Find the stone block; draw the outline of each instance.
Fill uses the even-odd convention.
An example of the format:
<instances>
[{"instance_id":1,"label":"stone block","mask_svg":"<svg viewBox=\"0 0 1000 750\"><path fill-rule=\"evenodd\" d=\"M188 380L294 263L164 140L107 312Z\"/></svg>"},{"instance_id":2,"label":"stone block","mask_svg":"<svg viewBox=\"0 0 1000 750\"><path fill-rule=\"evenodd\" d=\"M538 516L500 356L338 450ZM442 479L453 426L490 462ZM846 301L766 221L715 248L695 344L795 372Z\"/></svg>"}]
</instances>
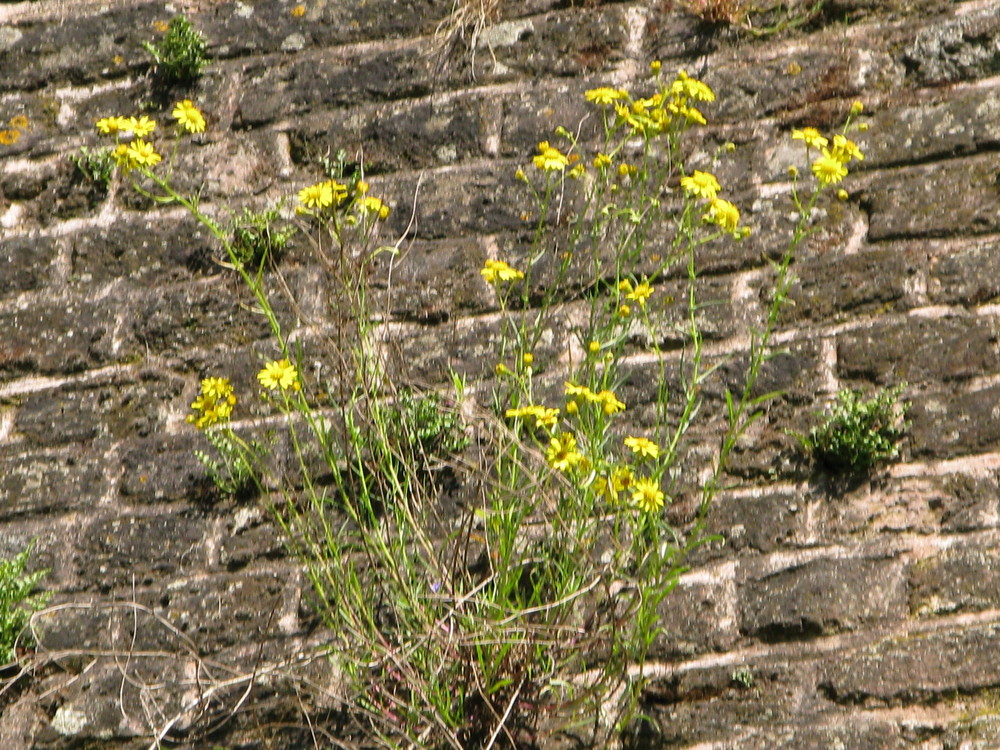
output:
<instances>
[{"instance_id":1,"label":"stone block","mask_svg":"<svg viewBox=\"0 0 1000 750\"><path fill-rule=\"evenodd\" d=\"M909 567L908 575L910 611L913 615L927 617L948 613L981 611L993 608L1000 599L1000 551L996 545L970 548L953 548L932 557L918 560Z\"/></svg>"},{"instance_id":2,"label":"stone block","mask_svg":"<svg viewBox=\"0 0 1000 750\"><path fill-rule=\"evenodd\" d=\"M57 514L69 510L89 507L108 490L108 481L103 472L106 444L76 445L62 450L26 451L23 446L9 446L0 457L4 470L0 475L0 520L5 521L38 515Z\"/></svg>"},{"instance_id":3,"label":"stone block","mask_svg":"<svg viewBox=\"0 0 1000 750\"><path fill-rule=\"evenodd\" d=\"M0 295L8 295L35 289L47 282L52 272L52 264L59 251L58 243L51 238L28 235L7 237L4 242L4 255L0 260Z\"/></svg>"},{"instance_id":4,"label":"stone block","mask_svg":"<svg viewBox=\"0 0 1000 750\"><path fill-rule=\"evenodd\" d=\"M994 624L969 624L953 630L944 630L891 637L852 653L838 655L824 666L820 688L828 698L842 704L863 704L871 706L897 706L918 701L929 701L957 694L970 694L995 686L1000 680L1000 664L995 657L1000 641L1000 629Z\"/></svg>"},{"instance_id":5,"label":"stone block","mask_svg":"<svg viewBox=\"0 0 1000 750\"><path fill-rule=\"evenodd\" d=\"M1000 386L993 386L963 393L933 392L921 394L913 399L913 405L907 416L911 423L908 441L912 455L920 457L949 458L992 450L1000 440L1000 424L997 419L1000 401Z\"/></svg>"},{"instance_id":6,"label":"stone block","mask_svg":"<svg viewBox=\"0 0 1000 750\"><path fill-rule=\"evenodd\" d=\"M986 238L980 241L964 239L959 247L945 249L932 257L928 265L928 296L933 304L961 305L969 307L1000 302L1000 242L995 238Z\"/></svg>"},{"instance_id":7,"label":"stone block","mask_svg":"<svg viewBox=\"0 0 1000 750\"><path fill-rule=\"evenodd\" d=\"M897 620L906 613L906 594L902 563L891 560L861 559L818 559L796 567L749 580L739 589L740 630L745 634L768 641L795 640L868 627L881 622Z\"/></svg>"},{"instance_id":8,"label":"stone block","mask_svg":"<svg viewBox=\"0 0 1000 750\"><path fill-rule=\"evenodd\" d=\"M863 200L870 205L869 240L877 241L907 237L937 237L992 233L1000 229L1000 195L996 190L970 189L970 186L994 185L997 172L996 160L991 153L950 160L946 166L938 164L901 167L895 170L882 170L872 174ZM948 196L948 211L941 211L942 198Z\"/></svg>"},{"instance_id":9,"label":"stone block","mask_svg":"<svg viewBox=\"0 0 1000 750\"><path fill-rule=\"evenodd\" d=\"M988 5L971 12L947 19L942 22L925 27L909 39L905 47L898 54L908 71L908 78L918 86L939 86L960 81L970 81L994 75L1000 50L997 46L997 40L1000 35L1000 19Z\"/></svg>"},{"instance_id":10,"label":"stone block","mask_svg":"<svg viewBox=\"0 0 1000 750\"><path fill-rule=\"evenodd\" d=\"M997 372L1000 368L1000 338L992 321L972 318L910 318L903 320L876 322L870 327L840 335L837 344L837 376L843 379L870 380L885 386L905 381L914 384L935 381L960 381Z\"/></svg>"}]
</instances>

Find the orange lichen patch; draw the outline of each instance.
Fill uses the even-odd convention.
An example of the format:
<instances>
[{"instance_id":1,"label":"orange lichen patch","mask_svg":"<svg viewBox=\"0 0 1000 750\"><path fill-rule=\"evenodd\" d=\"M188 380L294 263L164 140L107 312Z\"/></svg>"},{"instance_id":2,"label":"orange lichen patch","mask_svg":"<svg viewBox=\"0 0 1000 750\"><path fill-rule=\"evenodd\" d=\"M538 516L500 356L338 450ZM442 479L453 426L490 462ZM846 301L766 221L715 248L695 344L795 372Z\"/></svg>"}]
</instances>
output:
<instances>
[{"instance_id":1,"label":"orange lichen patch","mask_svg":"<svg viewBox=\"0 0 1000 750\"><path fill-rule=\"evenodd\" d=\"M291 15L294 17L302 17L306 12L306 7L300 4L294 7L291 11Z\"/></svg>"},{"instance_id":2,"label":"orange lichen patch","mask_svg":"<svg viewBox=\"0 0 1000 750\"><path fill-rule=\"evenodd\" d=\"M160 33L164 33L168 30L169 26L168 22L163 20L157 20L152 23L153 28Z\"/></svg>"},{"instance_id":3,"label":"orange lichen patch","mask_svg":"<svg viewBox=\"0 0 1000 750\"><path fill-rule=\"evenodd\" d=\"M17 142L20 136L20 132L15 129L9 129L5 130L0 130L0 145L11 145Z\"/></svg>"},{"instance_id":4,"label":"orange lichen patch","mask_svg":"<svg viewBox=\"0 0 1000 750\"><path fill-rule=\"evenodd\" d=\"M10 119L9 124L10 127L17 130L24 130L28 129L30 125L30 121L25 115L21 114L22 115L16 115Z\"/></svg>"}]
</instances>

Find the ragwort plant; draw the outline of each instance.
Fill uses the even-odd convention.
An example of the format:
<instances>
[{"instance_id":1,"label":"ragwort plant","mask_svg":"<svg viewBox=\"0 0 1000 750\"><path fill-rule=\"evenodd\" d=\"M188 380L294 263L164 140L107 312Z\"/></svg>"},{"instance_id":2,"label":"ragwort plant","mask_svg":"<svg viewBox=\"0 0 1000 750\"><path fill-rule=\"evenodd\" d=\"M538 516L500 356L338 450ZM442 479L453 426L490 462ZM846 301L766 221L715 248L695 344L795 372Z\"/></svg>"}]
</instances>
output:
<instances>
[{"instance_id":1,"label":"ragwort plant","mask_svg":"<svg viewBox=\"0 0 1000 750\"><path fill-rule=\"evenodd\" d=\"M251 261L234 246L233 235L170 184L173 156L166 163L148 138L157 125L147 118L104 117L97 128L118 141L111 154L139 192L161 203L183 205L216 236L271 328L274 355L257 374L264 408L281 416L292 461L280 462L233 417L241 402L226 376L206 376L187 420L210 436L219 458L205 461L223 487L250 481L304 564L317 610L330 630L330 654L344 675L343 704L358 733L387 747L518 747L547 729L586 721L606 740L637 716L647 654L658 635L662 601L678 583L687 553L705 541L705 516L723 486L731 452L773 394L756 395L755 387L792 280L790 264L811 230L813 210L821 194L842 181L850 162L864 157L849 136L862 105L854 103L841 133L828 140L812 127L797 130L815 179L806 189L793 169L792 200L799 215L790 243L773 265L774 287L762 327L752 331L744 383L724 398L725 429L711 463L700 476L695 516L687 529L672 528L665 514L686 478L681 458L705 403L701 394L717 367L707 362L701 326L700 266L715 242L746 238L739 210L711 172L686 168L682 146L686 132L707 122L699 107L715 99L712 89L682 72L667 80L654 62L649 97L604 87L585 92L599 130L596 146L561 127L515 175L535 201L536 221L527 257L487 260L480 275L496 292L499 320L496 379L488 397L493 416L466 427L445 400L459 404L485 394L489 384L470 389L455 376L451 395L417 395L392 372L384 352L387 311L377 309L369 292L375 273L391 275L398 261L397 244L383 244L381 227L391 208L371 192L360 170L344 175L344 158L326 179L299 190L297 213L333 288L332 310L349 311L328 325L331 350L340 353L325 378L304 376L301 351L284 331L272 301L266 264ZM644 341L657 375L655 420L640 432L627 425L629 407L620 396L637 340ZM679 381L668 378L659 284L672 272L687 280ZM458 519L441 515L442 466L460 472L482 492ZM554 362L538 361L548 332L557 321L573 331L559 399L552 399ZM174 108L178 137L205 130L204 116L186 99ZM469 430L476 430L484 462L462 468ZM583 299L586 315L571 316L567 300Z\"/></svg>"}]
</instances>

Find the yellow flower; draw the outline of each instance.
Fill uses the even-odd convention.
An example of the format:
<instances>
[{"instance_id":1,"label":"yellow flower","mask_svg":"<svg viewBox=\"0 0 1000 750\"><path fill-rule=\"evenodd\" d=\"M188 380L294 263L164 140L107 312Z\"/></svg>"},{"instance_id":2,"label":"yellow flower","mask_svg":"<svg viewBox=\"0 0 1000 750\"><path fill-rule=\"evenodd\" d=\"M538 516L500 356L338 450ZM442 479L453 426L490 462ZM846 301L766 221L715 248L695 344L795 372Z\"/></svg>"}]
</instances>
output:
<instances>
[{"instance_id":1,"label":"yellow flower","mask_svg":"<svg viewBox=\"0 0 1000 750\"><path fill-rule=\"evenodd\" d=\"M128 129L128 118L117 117L107 117L99 119L96 123L97 128L100 133L105 135L114 134L122 130Z\"/></svg>"},{"instance_id":2,"label":"yellow flower","mask_svg":"<svg viewBox=\"0 0 1000 750\"><path fill-rule=\"evenodd\" d=\"M135 166L130 157L129 152L129 145L120 142L111 153L112 158L114 159L117 165L125 170L129 170Z\"/></svg>"},{"instance_id":3,"label":"yellow flower","mask_svg":"<svg viewBox=\"0 0 1000 750\"><path fill-rule=\"evenodd\" d=\"M661 509L664 504L664 494L656 482L648 478L636 479L633 486L633 500L641 511L649 513L655 512Z\"/></svg>"},{"instance_id":4,"label":"yellow flower","mask_svg":"<svg viewBox=\"0 0 1000 750\"><path fill-rule=\"evenodd\" d=\"M661 69L662 65L661 61L655 60L650 63L651 72L655 75L659 73Z\"/></svg>"},{"instance_id":5,"label":"yellow flower","mask_svg":"<svg viewBox=\"0 0 1000 750\"><path fill-rule=\"evenodd\" d=\"M830 153L831 156L844 164L846 164L853 159L860 161L864 160L864 155L854 141L847 139L844 135L834 135L833 146Z\"/></svg>"},{"instance_id":6,"label":"yellow flower","mask_svg":"<svg viewBox=\"0 0 1000 750\"><path fill-rule=\"evenodd\" d=\"M568 176L573 179L578 179L584 175L586 170L584 165L581 163L577 164L568 171Z\"/></svg>"},{"instance_id":7,"label":"yellow flower","mask_svg":"<svg viewBox=\"0 0 1000 750\"><path fill-rule=\"evenodd\" d=\"M791 138L804 141L807 147L811 148L822 149L828 145L828 140L820 134L818 130L812 127L805 127L800 130L794 129Z\"/></svg>"},{"instance_id":8,"label":"yellow flower","mask_svg":"<svg viewBox=\"0 0 1000 750\"><path fill-rule=\"evenodd\" d=\"M657 444L644 437L625 437L624 442L625 446L629 448L641 457L657 458L660 453L660 449Z\"/></svg>"},{"instance_id":9,"label":"yellow flower","mask_svg":"<svg viewBox=\"0 0 1000 750\"><path fill-rule=\"evenodd\" d=\"M364 211L373 214L377 214L379 219L384 220L389 216L390 208L379 199L374 197L366 196L359 201L359 206Z\"/></svg>"},{"instance_id":10,"label":"yellow flower","mask_svg":"<svg viewBox=\"0 0 1000 750\"><path fill-rule=\"evenodd\" d=\"M129 117L127 121L121 125L121 129L131 131L136 138L143 138L152 132L156 126L156 122L144 115L139 118L134 117Z\"/></svg>"},{"instance_id":11,"label":"yellow flower","mask_svg":"<svg viewBox=\"0 0 1000 750\"><path fill-rule=\"evenodd\" d=\"M154 166L161 161L161 157L150 143L143 141L140 137L128 144L127 151L127 156L131 164L138 166L146 166L150 167Z\"/></svg>"},{"instance_id":12,"label":"yellow flower","mask_svg":"<svg viewBox=\"0 0 1000 750\"><path fill-rule=\"evenodd\" d=\"M496 365L494 369L495 373L498 377L502 377L514 374L505 364L501 362Z\"/></svg>"},{"instance_id":13,"label":"yellow flower","mask_svg":"<svg viewBox=\"0 0 1000 750\"><path fill-rule=\"evenodd\" d=\"M603 390L596 395L597 399L602 403L602 407L605 414L610 415L625 410L626 406L623 402L619 400L613 392L609 390Z\"/></svg>"},{"instance_id":14,"label":"yellow flower","mask_svg":"<svg viewBox=\"0 0 1000 750\"><path fill-rule=\"evenodd\" d=\"M206 123L202 114L198 108L188 98L177 103L172 113L172 115L184 129L193 134L205 131Z\"/></svg>"},{"instance_id":15,"label":"yellow flower","mask_svg":"<svg viewBox=\"0 0 1000 750\"><path fill-rule=\"evenodd\" d=\"M671 86L671 94L680 97L693 99L701 101L711 102L715 100L715 95L711 88L702 82L696 79L690 78L684 70L680 70L676 79Z\"/></svg>"},{"instance_id":16,"label":"yellow flower","mask_svg":"<svg viewBox=\"0 0 1000 750\"><path fill-rule=\"evenodd\" d=\"M863 111L864 107L863 103L860 101L853 101L850 111L852 115L858 115Z\"/></svg>"},{"instance_id":17,"label":"yellow flower","mask_svg":"<svg viewBox=\"0 0 1000 750\"><path fill-rule=\"evenodd\" d=\"M843 201L847 201L849 198L849 193L844 189L838 189L837 196L838 200Z\"/></svg>"},{"instance_id":18,"label":"yellow flower","mask_svg":"<svg viewBox=\"0 0 1000 750\"><path fill-rule=\"evenodd\" d=\"M357 194L361 196L366 195L370 189L370 184L363 180L359 180L356 184L355 189Z\"/></svg>"},{"instance_id":19,"label":"yellow flower","mask_svg":"<svg viewBox=\"0 0 1000 750\"><path fill-rule=\"evenodd\" d=\"M284 391L290 388L297 391L301 388L296 367L285 357L284 359L267 363L263 369L258 373L257 378L261 385L268 390L274 390L279 388Z\"/></svg>"},{"instance_id":20,"label":"yellow flower","mask_svg":"<svg viewBox=\"0 0 1000 750\"><path fill-rule=\"evenodd\" d=\"M845 165L839 160L833 157L827 149L823 149L823 155L814 161L812 165L812 171L822 186L825 186L838 183L847 175L848 171Z\"/></svg>"},{"instance_id":21,"label":"yellow flower","mask_svg":"<svg viewBox=\"0 0 1000 750\"><path fill-rule=\"evenodd\" d=\"M558 471L567 472L582 462L584 457L577 449L577 445L574 435L565 431L561 436L551 438L546 454L546 458L550 466Z\"/></svg>"},{"instance_id":22,"label":"yellow flower","mask_svg":"<svg viewBox=\"0 0 1000 750\"><path fill-rule=\"evenodd\" d=\"M495 283L498 281L512 281L524 278L524 273L509 266L506 262L497 260L487 259L483 268L480 273L488 283Z\"/></svg>"},{"instance_id":23,"label":"yellow flower","mask_svg":"<svg viewBox=\"0 0 1000 750\"><path fill-rule=\"evenodd\" d=\"M588 400L593 400L594 394L588 387L575 384L570 381L564 381L565 395L575 398L578 397L582 397Z\"/></svg>"},{"instance_id":24,"label":"yellow flower","mask_svg":"<svg viewBox=\"0 0 1000 750\"><path fill-rule=\"evenodd\" d=\"M617 310L617 314L621 317L626 318L631 315L631 308L626 304L621 304Z\"/></svg>"},{"instance_id":25,"label":"yellow flower","mask_svg":"<svg viewBox=\"0 0 1000 750\"><path fill-rule=\"evenodd\" d=\"M593 340L588 343L588 349L589 353L594 355L598 354L601 350L601 346L600 342L596 340Z\"/></svg>"},{"instance_id":26,"label":"yellow flower","mask_svg":"<svg viewBox=\"0 0 1000 750\"><path fill-rule=\"evenodd\" d=\"M789 166L787 171L789 175L792 179L796 179L799 174L799 169L794 165Z\"/></svg>"},{"instance_id":27,"label":"yellow flower","mask_svg":"<svg viewBox=\"0 0 1000 750\"><path fill-rule=\"evenodd\" d=\"M604 495L609 501L616 502L619 500L619 493L629 491L633 485L634 477L631 468L627 467L617 467L611 471L610 477L598 476L594 482L594 487L597 494Z\"/></svg>"},{"instance_id":28,"label":"yellow flower","mask_svg":"<svg viewBox=\"0 0 1000 750\"><path fill-rule=\"evenodd\" d=\"M569 163L569 159L557 149L549 145L548 141L543 141L538 144L539 154L533 158L533 162L536 168L545 171L563 171Z\"/></svg>"},{"instance_id":29,"label":"yellow flower","mask_svg":"<svg viewBox=\"0 0 1000 750\"><path fill-rule=\"evenodd\" d=\"M534 356L531 352L527 352L522 355L522 362L524 366L529 367L533 364L534 360Z\"/></svg>"},{"instance_id":30,"label":"yellow flower","mask_svg":"<svg viewBox=\"0 0 1000 750\"><path fill-rule=\"evenodd\" d=\"M653 292L653 289L648 282L644 280L633 289L626 294L627 299L637 302L641 307L645 307L646 302Z\"/></svg>"},{"instance_id":31,"label":"yellow flower","mask_svg":"<svg viewBox=\"0 0 1000 750\"><path fill-rule=\"evenodd\" d=\"M543 428L550 429L556 425L560 413L559 409L546 407L539 405L530 405L522 407L507 409L504 415L509 418L530 419L534 420L535 425Z\"/></svg>"},{"instance_id":32,"label":"yellow flower","mask_svg":"<svg viewBox=\"0 0 1000 750\"><path fill-rule=\"evenodd\" d=\"M692 196L711 200L715 198L717 193L721 188L716 178L712 174L695 170L691 176L682 177L681 182L681 187Z\"/></svg>"},{"instance_id":33,"label":"yellow flower","mask_svg":"<svg viewBox=\"0 0 1000 750\"><path fill-rule=\"evenodd\" d=\"M610 105L618 100L627 98L627 91L614 89L607 87L600 87L585 92L585 97L587 101L603 106Z\"/></svg>"},{"instance_id":34,"label":"yellow flower","mask_svg":"<svg viewBox=\"0 0 1000 750\"><path fill-rule=\"evenodd\" d=\"M702 217L705 222L717 224L724 232L731 233L736 231L740 217L740 211L731 203L722 199L716 198L712 202L707 213Z\"/></svg>"},{"instance_id":35,"label":"yellow flower","mask_svg":"<svg viewBox=\"0 0 1000 750\"><path fill-rule=\"evenodd\" d=\"M322 208L327 207L333 204L334 197L331 183L329 181L320 183L301 189L298 194L299 201L305 206L311 208Z\"/></svg>"},{"instance_id":36,"label":"yellow flower","mask_svg":"<svg viewBox=\"0 0 1000 750\"><path fill-rule=\"evenodd\" d=\"M213 424L228 420L237 401L228 378L211 377L201 380L201 393L191 405L192 410L201 414L191 414L186 417L187 422L193 424L199 429L204 429Z\"/></svg>"},{"instance_id":37,"label":"yellow flower","mask_svg":"<svg viewBox=\"0 0 1000 750\"><path fill-rule=\"evenodd\" d=\"M602 171L611 166L612 162L611 157L599 152L594 158L592 163L594 167Z\"/></svg>"}]
</instances>

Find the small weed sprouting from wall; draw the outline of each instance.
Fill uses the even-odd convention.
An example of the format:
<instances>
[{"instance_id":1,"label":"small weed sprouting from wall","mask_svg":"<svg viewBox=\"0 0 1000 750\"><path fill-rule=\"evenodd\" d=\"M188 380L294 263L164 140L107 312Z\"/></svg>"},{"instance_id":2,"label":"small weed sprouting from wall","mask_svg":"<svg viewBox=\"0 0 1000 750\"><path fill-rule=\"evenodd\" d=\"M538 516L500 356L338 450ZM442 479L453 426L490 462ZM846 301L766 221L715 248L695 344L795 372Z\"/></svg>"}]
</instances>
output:
<instances>
[{"instance_id":1,"label":"small weed sprouting from wall","mask_svg":"<svg viewBox=\"0 0 1000 750\"><path fill-rule=\"evenodd\" d=\"M810 127L796 130L814 179L806 190L795 170L791 196L798 218L786 252L773 262L774 286L763 324L749 333L750 351L743 384L717 404L723 425L715 456L695 472L682 462L692 429L711 409L703 395L716 370L703 349L701 271L704 255L720 242L742 241L750 232L706 162L691 170L681 157L686 132L707 122L699 108L716 99L708 85L683 73L667 79L654 62L646 97L606 86L585 92L600 127L590 142L561 126L514 175L535 203L532 241L519 257L487 258L479 273L497 299L495 379L468 384L455 375L449 393L417 393L386 361L387 311L376 307L371 294L377 274L392 274L401 257L381 236L391 207L375 196L360 170L346 176L344 157L329 165L328 178L299 190L297 213L332 290L327 328L337 358L325 370L330 378L308 377L272 302L273 279L257 255L244 253L234 232L219 226L192 197L177 193L150 137L158 125L146 117L103 117L97 130L116 140L111 156L139 192L160 204L181 204L216 237L271 329L272 356L258 373L259 399L238 395L226 377L205 377L188 421L209 436L219 459L203 459L222 490L253 484L300 558L330 635L329 653L345 676L344 703L359 740L391 747L520 747L566 722L589 725L599 746L639 716L646 658L660 633L661 608L682 574L686 554L705 541L704 522L725 477L731 451L774 394L752 395L793 278L789 268L810 227L819 196L841 182L862 152L848 136L862 105L854 104L841 132L829 139ZM682 320L684 347L676 378L659 344L669 323L660 284L670 275L686 279ZM656 387L651 418L638 430L622 390L636 354L650 363ZM280 462L232 416L251 405L279 418L289 451ZM442 516L443 467L475 490L454 516ZM670 526L666 508L694 481L698 500L693 521L685 530ZM173 109L177 138L205 130L205 118L187 99ZM573 331L560 356L545 351L558 327ZM568 311L583 289L584 310ZM712 157L713 164L732 149L728 144Z\"/></svg>"},{"instance_id":2,"label":"small weed sprouting from wall","mask_svg":"<svg viewBox=\"0 0 1000 750\"><path fill-rule=\"evenodd\" d=\"M800 442L821 464L836 472L859 473L867 471L878 464L898 458L898 445L910 424L904 419L910 403L898 401L906 385L901 384L892 388L882 390L867 400L860 391L846 389L838 392L836 402L824 415L822 423L813 428Z\"/></svg>"},{"instance_id":3,"label":"small weed sprouting from wall","mask_svg":"<svg viewBox=\"0 0 1000 750\"><path fill-rule=\"evenodd\" d=\"M28 574L24 574L26 569L33 543L9 560L0 560L0 667L15 661L16 653L15 648L33 613L43 608L50 597L50 593L37 593L36 589L39 583L47 574L47 569Z\"/></svg>"},{"instance_id":4,"label":"small weed sprouting from wall","mask_svg":"<svg viewBox=\"0 0 1000 750\"><path fill-rule=\"evenodd\" d=\"M109 147L104 147L91 150L84 145L77 154L71 155L71 159L81 174L89 180L99 186L102 190L107 191L114 173L116 164Z\"/></svg>"},{"instance_id":5,"label":"small weed sprouting from wall","mask_svg":"<svg viewBox=\"0 0 1000 750\"><path fill-rule=\"evenodd\" d=\"M203 35L192 26L185 16L179 15L172 18L168 26L163 39L158 45L150 42L143 42L143 47L153 58L155 65L154 73L156 80L166 86L189 82L199 77L207 61L206 50L208 46Z\"/></svg>"}]
</instances>

